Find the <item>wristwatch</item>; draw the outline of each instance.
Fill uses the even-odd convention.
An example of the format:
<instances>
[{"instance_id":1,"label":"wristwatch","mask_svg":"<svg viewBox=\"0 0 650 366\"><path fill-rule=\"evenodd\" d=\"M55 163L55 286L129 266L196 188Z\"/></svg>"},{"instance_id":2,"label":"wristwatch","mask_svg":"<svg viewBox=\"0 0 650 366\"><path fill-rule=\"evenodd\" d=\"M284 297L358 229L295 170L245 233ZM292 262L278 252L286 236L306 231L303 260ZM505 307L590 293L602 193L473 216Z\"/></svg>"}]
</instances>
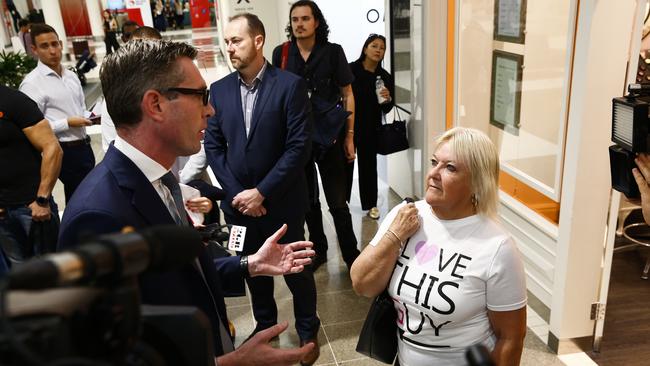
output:
<instances>
[{"instance_id":1,"label":"wristwatch","mask_svg":"<svg viewBox=\"0 0 650 366\"><path fill-rule=\"evenodd\" d=\"M49 205L49 197L39 196L37 196L35 202L36 200L37 205L41 206L42 207L48 207Z\"/></svg>"}]
</instances>

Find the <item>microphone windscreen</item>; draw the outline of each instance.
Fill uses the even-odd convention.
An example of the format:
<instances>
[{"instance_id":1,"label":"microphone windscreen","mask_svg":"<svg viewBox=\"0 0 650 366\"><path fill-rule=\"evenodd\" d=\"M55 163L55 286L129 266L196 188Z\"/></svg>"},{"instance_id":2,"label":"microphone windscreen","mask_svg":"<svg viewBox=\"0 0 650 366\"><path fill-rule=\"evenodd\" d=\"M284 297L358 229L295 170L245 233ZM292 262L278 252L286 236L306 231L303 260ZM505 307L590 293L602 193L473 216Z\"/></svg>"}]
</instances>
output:
<instances>
[{"instance_id":1,"label":"microphone windscreen","mask_svg":"<svg viewBox=\"0 0 650 366\"><path fill-rule=\"evenodd\" d=\"M139 231L142 236L149 244L151 252L151 261L147 269L157 271L164 271L175 270L180 268L198 256L204 247L199 233L195 228L173 225L167 225L163 226L156 226Z\"/></svg>"}]
</instances>

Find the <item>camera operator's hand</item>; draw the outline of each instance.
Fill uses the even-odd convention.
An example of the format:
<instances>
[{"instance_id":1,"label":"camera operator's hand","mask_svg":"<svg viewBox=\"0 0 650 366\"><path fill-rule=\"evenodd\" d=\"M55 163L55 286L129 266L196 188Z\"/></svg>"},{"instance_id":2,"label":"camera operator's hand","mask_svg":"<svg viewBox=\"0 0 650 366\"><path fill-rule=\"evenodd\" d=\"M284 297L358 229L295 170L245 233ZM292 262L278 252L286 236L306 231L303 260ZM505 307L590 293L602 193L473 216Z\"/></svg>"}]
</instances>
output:
<instances>
[{"instance_id":1,"label":"camera operator's hand","mask_svg":"<svg viewBox=\"0 0 650 366\"><path fill-rule=\"evenodd\" d=\"M285 349L280 349L274 348L269 345L270 340L287 329L288 324L286 321L259 332L233 352L224 355L217 358L216 362L218 366L229 366L233 365L242 366L255 366L259 365L282 366L288 366L297 364L312 350L315 345L314 343L308 343L299 348Z\"/></svg>"},{"instance_id":2,"label":"camera operator's hand","mask_svg":"<svg viewBox=\"0 0 650 366\"><path fill-rule=\"evenodd\" d=\"M635 158L635 162L638 168L634 168L632 171L639 189L641 197L641 205L644 219L650 226L650 155L642 153Z\"/></svg>"},{"instance_id":3,"label":"camera operator's hand","mask_svg":"<svg viewBox=\"0 0 650 366\"><path fill-rule=\"evenodd\" d=\"M315 255L315 251L311 249L314 243L307 241L299 241L287 244L279 244L278 242L287 231L287 225L285 224L269 238L268 238L258 251L248 257L249 264L248 268L250 276L267 275L265 276L282 275L301 272L305 266L311 263L311 257Z\"/></svg>"}]
</instances>

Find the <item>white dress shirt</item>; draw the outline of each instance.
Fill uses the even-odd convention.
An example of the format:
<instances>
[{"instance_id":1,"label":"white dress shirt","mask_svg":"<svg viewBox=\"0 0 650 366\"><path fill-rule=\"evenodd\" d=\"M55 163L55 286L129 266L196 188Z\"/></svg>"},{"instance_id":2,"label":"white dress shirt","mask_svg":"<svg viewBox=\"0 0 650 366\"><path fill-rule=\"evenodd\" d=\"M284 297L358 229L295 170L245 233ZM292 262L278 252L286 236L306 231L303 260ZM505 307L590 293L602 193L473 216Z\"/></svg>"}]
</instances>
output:
<instances>
[{"instance_id":1,"label":"white dress shirt","mask_svg":"<svg viewBox=\"0 0 650 366\"><path fill-rule=\"evenodd\" d=\"M118 136L116 136L114 143L114 147L121 152L134 163L137 167L145 176L149 180L161 199L166 205L173 218L177 213L173 211L167 203L170 196L172 196L169 190L161 181L161 177L166 174L169 170L165 169L164 167Z\"/></svg>"},{"instance_id":2,"label":"white dress shirt","mask_svg":"<svg viewBox=\"0 0 650 366\"><path fill-rule=\"evenodd\" d=\"M61 77L53 70L39 61L36 68L26 76L20 86L20 90L36 102L39 108L49 122L51 127L58 139L63 142L86 139L85 127L69 127L67 118L73 116L86 117L86 110L84 94L77 75L63 67L63 72Z\"/></svg>"},{"instance_id":3,"label":"white dress shirt","mask_svg":"<svg viewBox=\"0 0 650 366\"><path fill-rule=\"evenodd\" d=\"M179 173L179 178L180 182L186 184L191 181L197 179L207 179L209 182L209 177L207 177L206 170L208 166L204 145L202 141L200 151L193 155L191 155L187 161L181 169Z\"/></svg>"}]
</instances>

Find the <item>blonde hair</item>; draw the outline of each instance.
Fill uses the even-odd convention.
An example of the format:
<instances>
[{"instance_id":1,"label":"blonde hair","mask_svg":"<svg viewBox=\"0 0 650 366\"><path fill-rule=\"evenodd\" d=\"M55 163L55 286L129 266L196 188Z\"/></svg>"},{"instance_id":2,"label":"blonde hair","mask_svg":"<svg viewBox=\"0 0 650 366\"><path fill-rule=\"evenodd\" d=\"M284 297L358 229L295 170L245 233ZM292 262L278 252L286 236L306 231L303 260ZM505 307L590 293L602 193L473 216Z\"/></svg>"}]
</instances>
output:
<instances>
[{"instance_id":1,"label":"blonde hair","mask_svg":"<svg viewBox=\"0 0 650 366\"><path fill-rule=\"evenodd\" d=\"M486 134L476 129L460 127L456 127L447 131L436 139L434 151L437 151L441 144L448 143L456 159L468 167L470 174L473 203L476 209L477 214L492 217L496 217L498 204L498 194L499 160L499 156L495 146Z\"/></svg>"}]
</instances>

